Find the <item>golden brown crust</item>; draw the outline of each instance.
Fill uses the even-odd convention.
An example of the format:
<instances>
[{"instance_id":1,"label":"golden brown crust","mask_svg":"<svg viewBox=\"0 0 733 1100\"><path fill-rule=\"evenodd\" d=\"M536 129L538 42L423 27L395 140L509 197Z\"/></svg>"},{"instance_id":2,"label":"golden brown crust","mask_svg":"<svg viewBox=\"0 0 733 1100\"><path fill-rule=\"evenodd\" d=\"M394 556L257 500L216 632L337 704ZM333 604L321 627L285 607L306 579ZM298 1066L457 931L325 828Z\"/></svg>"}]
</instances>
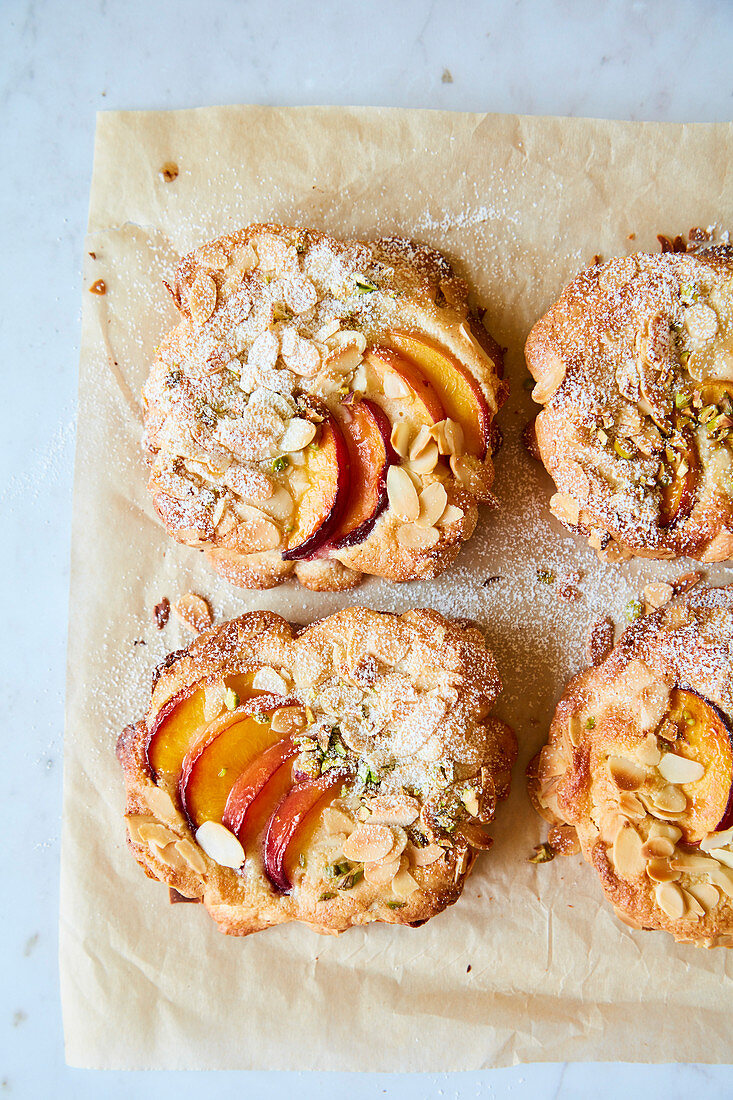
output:
<instances>
[{"instance_id":1,"label":"golden brown crust","mask_svg":"<svg viewBox=\"0 0 733 1100\"><path fill-rule=\"evenodd\" d=\"M581 529L600 553L611 558L688 556L705 561L727 560L733 553L733 417L733 248L720 246L696 253L637 254L595 265L577 276L529 335L524 353L535 381L534 399L545 406L535 420L541 459L558 486L550 508L567 527Z\"/></svg>"},{"instance_id":2,"label":"golden brown crust","mask_svg":"<svg viewBox=\"0 0 733 1100\"><path fill-rule=\"evenodd\" d=\"M256 224L202 246L180 262L170 291L182 320L164 339L144 389L147 460L155 510L169 533L180 542L205 550L213 567L233 584L267 589L292 576L316 589L353 587L365 572L398 581L437 576L452 562L477 523L477 502L491 503L493 418L506 396L502 351L469 307L466 286L437 251L400 239L340 242L312 229ZM333 429L339 442L356 404L374 406L386 443L382 480L374 491L375 504L358 539L325 538L298 544L300 508L309 483L333 480L333 469L347 470L349 459L343 455L324 474L313 451L324 447L324 435ZM427 413L423 406L424 376L415 392L378 355L376 365L369 357L376 348L407 361L415 375L415 355L438 355L464 372L469 402L442 409L434 394ZM420 499L420 514L398 512L386 474L390 464L406 469ZM348 487L348 471L333 509L324 504L321 531L339 532L337 513L343 515L364 476L358 469ZM475 419L477 439L469 440L460 428L464 416ZM330 569L313 568L314 554L333 563ZM423 341L405 350L404 339ZM443 425L460 426L446 436Z\"/></svg>"},{"instance_id":3,"label":"golden brown crust","mask_svg":"<svg viewBox=\"0 0 733 1100\"><path fill-rule=\"evenodd\" d=\"M488 713L501 687L495 665L480 632L428 610L412 610L399 617L354 607L299 629L269 611L250 613L203 634L186 649L169 655L156 671L147 717L123 730L117 746L127 792L128 843L145 872L187 897L201 899L222 931L240 936L284 921L299 920L326 934L376 920L402 924L420 924L458 899L478 848L491 846L483 827L492 820L497 802L507 795L517 745L512 731ZM254 710L265 713L274 730L276 716L300 709L307 717L286 793L334 777L338 786L310 820L289 893L274 886L262 829L247 847L247 857L240 869L220 865L201 848L200 822L184 779L199 748L214 743L212 731L227 730ZM230 719L222 701L178 744L175 768L163 762L181 728L182 705L203 687L204 708L218 691L223 701L228 685L259 670L270 686L273 676L285 678L283 697L268 695L234 701ZM389 842L385 853L368 855L373 838ZM153 748L153 738L161 729L169 744ZM278 801L264 807L272 822ZM230 793L241 771L226 780Z\"/></svg>"},{"instance_id":4,"label":"golden brown crust","mask_svg":"<svg viewBox=\"0 0 733 1100\"><path fill-rule=\"evenodd\" d=\"M536 809L554 826L575 828L585 859L597 870L604 891L620 918L633 927L667 930L679 941L706 946L733 945L733 818L731 814L733 681L733 586L699 590L632 624L603 663L579 674L569 684L557 708L546 745L529 769L529 792Z\"/></svg>"}]
</instances>

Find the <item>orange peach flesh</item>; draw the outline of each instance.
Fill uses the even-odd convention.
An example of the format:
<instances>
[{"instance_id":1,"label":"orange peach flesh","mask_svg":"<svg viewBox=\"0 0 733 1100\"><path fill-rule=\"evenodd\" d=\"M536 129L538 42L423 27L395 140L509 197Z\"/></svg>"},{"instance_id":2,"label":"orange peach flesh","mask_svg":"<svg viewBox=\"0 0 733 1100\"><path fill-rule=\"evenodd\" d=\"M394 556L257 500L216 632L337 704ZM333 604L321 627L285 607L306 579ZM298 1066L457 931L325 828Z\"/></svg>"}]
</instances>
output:
<instances>
[{"instance_id":1,"label":"orange peach flesh","mask_svg":"<svg viewBox=\"0 0 733 1100\"><path fill-rule=\"evenodd\" d=\"M385 377L390 371L401 380L408 392L413 409L414 417L430 425L445 419L447 414L434 387L418 366L393 349L377 346L366 352L365 361L374 372L380 385L384 387Z\"/></svg>"},{"instance_id":2,"label":"orange peach flesh","mask_svg":"<svg viewBox=\"0 0 733 1100\"><path fill-rule=\"evenodd\" d=\"M302 558L314 553L327 539L338 519L349 489L349 454L340 431L334 420L330 418L324 421L315 447L307 450L307 473L310 484L298 503L294 526L288 540L288 547L282 557L288 560Z\"/></svg>"},{"instance_id":3,"label":"orange peach flesh","mask_svg":"<svg viewBox=\"0 0 733 1100\"><path fill-rule=\"evenodd\" d=\"M707 833L730 827L733 781L733 744L730 727L726 719L716 706L689 689L675 688L671 694L669 717L678 724L679 736L669 747L676 754L698 762L706 769L703 777L695 782L680 785L688 800L688 808L683 819L677 822L687 842L693 844L698 843Z\"/></svg>"}]
</instances>

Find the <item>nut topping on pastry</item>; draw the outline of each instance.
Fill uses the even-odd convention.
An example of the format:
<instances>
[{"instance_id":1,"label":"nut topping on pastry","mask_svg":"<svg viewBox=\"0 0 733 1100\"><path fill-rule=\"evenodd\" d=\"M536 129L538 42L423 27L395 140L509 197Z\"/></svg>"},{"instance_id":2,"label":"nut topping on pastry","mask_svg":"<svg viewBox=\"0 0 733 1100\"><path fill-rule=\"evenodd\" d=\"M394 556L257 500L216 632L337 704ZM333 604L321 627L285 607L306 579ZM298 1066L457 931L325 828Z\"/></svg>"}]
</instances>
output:
<instances>
[{"instance_id":1,"label":"nut topping on pastry","mask_svg":"<svg viewBox=\"0 0 733 1100\"><path fill-rule=\"evenodd\" d=\"M270 588L294 573L303 584L316 589L352 587L365 572L400 581L439 575L451 562L476 525L478 502L491 502L493 418L506 396L501 351L467 305L467 289L437 252L403 241L339 242L315 231L276 225L254 225L198 249L180 263L171 293L182 320L163 342L144 389L147 455L154 506L170 534L179 541L206 551L215 569L236 585ZM400 514L387 490L391 470L402 472L417 498L430 491L424 508Z\"/></svg>"},{"instance_id":2,"label":"nut topping on pastry","mask_svg":"<svg viewBox=\"0 0 733 1100\"><path fill-rule=\"evenodd\" d=\"M611 558L688 556L707 562L733 557L733 248L718 246L692 254L637 255L598 264L579 275L532 330L525 349L528 366L535 379L534 399L545 406L535 421L540 457L558 486L550 508L564 525L582 530L599 554Z\"/></svg>"},{"instance_id":3,"label":"nut topping on pastry","mask_svg":"<svg viewBox=\"0 0 733 1100\"><path fill-rule=\"evenodd\" d=\"M622 920L636 928L669 930L677 940L708 946L733 946L733 722L733 586L716 589L702 589L641 619L628 628L604 662L574 678L558 706L547 743L530 767L530 793L538 811L554 825L575 830L585 858L598 871L604 891Z\"/></svg>"},{"instance_id":4,"label":"nut topping on pastry","mask_svg":"<svg viewBox=\"0 0 733 1100\"><path fill-rule=\"evenodd\" d=\"M126 821L132 850L148 875L166 882L186 897L201 898L223 932L242 935L288 920L301 920L319 931L334 933L375 920L420 924L458 899L477 850L491 846L484 828L493 818L497 801L506 795L517 746L512 731L488 713L501 687L494 663L480 632L421 609L399 617L354 607L297 631L277 615L261 612L245 615L205 634L162 663L146 718L124 730L117 747L127 787Z\"/></svg>"}]
</instances>

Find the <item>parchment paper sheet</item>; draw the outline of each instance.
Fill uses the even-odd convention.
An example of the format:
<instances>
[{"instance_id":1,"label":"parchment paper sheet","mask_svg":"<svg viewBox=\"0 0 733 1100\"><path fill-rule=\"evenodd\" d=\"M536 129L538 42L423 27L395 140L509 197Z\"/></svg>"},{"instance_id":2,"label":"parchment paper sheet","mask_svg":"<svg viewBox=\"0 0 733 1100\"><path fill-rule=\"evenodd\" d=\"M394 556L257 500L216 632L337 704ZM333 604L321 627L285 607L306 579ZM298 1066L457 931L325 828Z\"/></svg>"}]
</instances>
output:
<instances>
[{"instance_id":1,"label":"parchment paper sheet","mask_svg":"<svg viewBox=\"0 0 733 1100\"><path fill-rule=\"evenodd\" d=\"M76 1066L120 1068L242 1068L448 1071L536 1060L730 1061L733 953L677 946L665 935L629 931L614 919L593 873L575 856L537 867L527 861L545 831L526 799L523 769L543 738L565 679L582 665L586 626L608 610L621 622L625 604L649 578L680 575L690 563L605 566L550 519L550 482L523 451L518 436L531 412L521 347L529 329L571 276L593 258L658 247L654 235L733 221L731 126L660 125L366 109L232 108L165 113L112 113L99 115L87 246L85 287L101 276L109 288L103 298L85 292L73 536L61 911L61 976L68 1060ZM155 344L176 319L161 284L181 252L252 220L291 220L342 235L404 234L445 250L488 311L493 333L507 347L512 396L501 417L506 443L498 461L499 512L487 512L456 566L436 582L394 586L373 580L347 595L312 594L293 586L264 593L237 591L214 577L198 553L172 543L152 516L140 454L139 394ZM206 594L220 618L265 606L303 622L354 602L392 611L421 605L475 618L485 626L506 685L497 711L515 726L522 746L511 798L497 816L494 850L481 858L459 904L417 931L376 925L329 939L293 925L239 940L220 935L201 906L168 904L166 888L145 878L125 848L122 781L113 748L118 730L145 710L152 668L164 653L190 640L174 620L160 633L151 622L154 603L190 590ZM563 576L579 568L582 599L573 605L558 598L558 586L538 583L538 566ZM158 170L171 160L181 171L167 184ZM710 580L730 579L731 569L709 569Z\"/></svg>"}]
</instances>

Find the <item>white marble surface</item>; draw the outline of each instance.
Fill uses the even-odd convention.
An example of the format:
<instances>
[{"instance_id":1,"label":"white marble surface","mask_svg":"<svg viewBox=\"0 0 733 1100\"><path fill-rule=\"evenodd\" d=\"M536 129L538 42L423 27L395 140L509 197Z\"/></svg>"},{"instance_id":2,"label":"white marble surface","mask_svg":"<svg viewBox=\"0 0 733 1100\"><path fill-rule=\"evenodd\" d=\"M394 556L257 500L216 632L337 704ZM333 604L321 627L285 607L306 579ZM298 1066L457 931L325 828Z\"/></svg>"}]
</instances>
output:
<instances>
[{"instance_id":1,"label":"white marble surface","mask_svg":"<svg viewBox=\"0 0 733 1100\"><path fill-rule=\"evenodd\" d=\"M458 1075L421 1076L286 1074L107 1074L68 1070L64 1065L56 967L58 866L66 613L82 253L96 109L165 108L223 103L368 104L666 120L713 121L730 119L733 106L733 4L728 0L642 0L602 3L585 0L432 0L387 0L314 2L210 0L1 0L0 5L0 222L3 226L0 350L5 391L2 437L2 519L3 624L0 666L9 713L4 724L0 795L3 817L0 1019L0 1095L35 1098L194 1097L202 1089L222 1097L335 1097L347 1089L354 1100L376 1096L416 1098L532 1098L640 1095L668 1100L704 1089L707 1100L733 1096L733 1071L726 1067L540 1066Z\"/></svg>"}]
</instances>

